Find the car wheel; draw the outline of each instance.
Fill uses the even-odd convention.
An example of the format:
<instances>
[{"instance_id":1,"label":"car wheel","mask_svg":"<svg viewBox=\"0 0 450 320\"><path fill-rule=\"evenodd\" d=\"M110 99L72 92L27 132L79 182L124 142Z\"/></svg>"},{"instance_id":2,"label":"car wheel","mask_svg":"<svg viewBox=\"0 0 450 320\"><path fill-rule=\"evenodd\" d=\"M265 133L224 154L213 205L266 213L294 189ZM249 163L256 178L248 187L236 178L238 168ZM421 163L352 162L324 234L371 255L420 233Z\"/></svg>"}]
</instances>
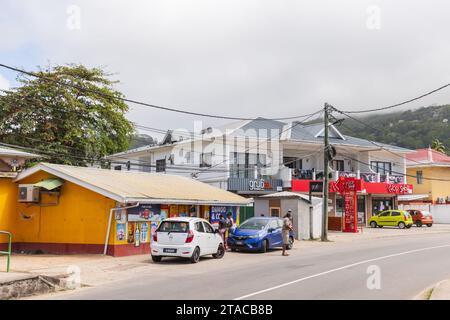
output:
<instances>
[{"instance_id":1,"label":"car wheel","mask_svg":"<svg viewBox=\"0 0 450 320\"><path fill-rule=\"evenodd\" d=\"M427 227L432 227L432 223L428 224L427 223Z\"/></svg>"},{"instance_id":2,"label":"car wheel","mask_svg":"<svg viewBox=\"0 0 450 320\"><path fill-rule=\"evenodd\" d=\"M376 228L377 227L377 223L374 221L370 222L371 229L372 228Z\"/></svg>"},{"instance_id":3,"label":"car wheel","mask_svg":"<svg viewBox=\"0 0 450 320\"><path fill-rule=\"evenodd\" d=\"M399 221L398 226L400 229L404 229L406 226L404 222L400 222Z\"/></svg>"},{"instance_id":4,"label":"car wheel","mask_svg":"<svg viewBox=\"0 0 450 320\"><path fill-rule=\"evenodd\" d=\"M225 254L225 250L223 245L221 243L218 248L216 253L212 255L213 257L217 259L221 259Z\"/></svg>"},{"instance_id":5,"label":"car wheel","mask_svg":"<svg viewBox=\"0 0 450 320\"><path fill-rule=\"evenodd\" d=\"M153 262L161 262L162 258L162 256L153 256L152 254L152 258Z\"/></svg>"},{"instance_id":6,"label":"car wheel","mask_svg":"<svg viewBox=\"0 0 450 320\"><path fill-rule=\"evenodd\" d=\"M378 228L383 228L383 226L382 225L378 225Z\"/></svg>"},{"instance_id":7,"label":"car wheel","mask_svg":"<svg viewBox=\"0 0 450 320\"><path fill-rule=\"evenodd\" d=\"M198 247L197 246L194 250L194 251L190 259L191 263L195 263L199 262L200 258L200 248Z\"/></svg>"},{"instance_id":8,"label":"car wheel","mask_svg":"<svg viewBox=\"0 0 450 320\"><path fill-rule=\"evenodd\" d=\"M421 221L417 221L416 224L417 227L422 227L422 222Z\"/></svg>"},{"instance_id":9,"label":"car wheel","mask_svg":"<svg viewBox=\"0 0 450 320\"><path fill-rule=\"evenodd\" d=\"M287 247L288 250L291 250L293 247L294 242L294 238L290 236L289 239L289 243Z\"/></svg>"},{"instance_id":10,"label":"car wheel","mask_svg":"<svg viewBox=\"0 0 450 320\"><path fill-rule=\"evenodd\" d=\"M263 253L267 252L268 246L267 240L263 240L261 246L260 252Z\"/></svg>"}]
</instances>

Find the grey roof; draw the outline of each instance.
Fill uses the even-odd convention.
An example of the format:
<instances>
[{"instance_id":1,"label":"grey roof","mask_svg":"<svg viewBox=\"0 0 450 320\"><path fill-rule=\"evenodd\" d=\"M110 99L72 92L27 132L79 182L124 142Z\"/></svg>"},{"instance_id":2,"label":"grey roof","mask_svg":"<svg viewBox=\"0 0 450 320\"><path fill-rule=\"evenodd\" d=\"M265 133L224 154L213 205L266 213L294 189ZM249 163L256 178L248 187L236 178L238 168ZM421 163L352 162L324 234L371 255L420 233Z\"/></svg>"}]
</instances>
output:
<instances>
[{"instance_id":1,"label":"grey roof","mask_svg":"<svg viewBox=\"0 0 450 320\"><path fill-rule=\"evenodd\" d=\"M33 158L42 157L39 155L35 154L26 152L18 149L7 147L1 146L0 149L0 156L10 156L26 158Z\"/></svg>"},{"instance_id":2,"label":"grey roof","mask_svg":"<svg viewBox=\"0 0 450 320\"><path fill-rule=\"evenodd\" d=\"M335 145L351 145L361 147L369 147L373 148L379 146L393 151L406 152L410 152L410 150L405 148L377 142L372 142L368 140L346 135L341 134L335 126L330 126L329 136L329 140L330 144ZM297 125L296 126L294 122L290 131L290 135L288 135L287 140L292 140L309 142L318 143L323 143L323 134L317 135L324 129L324 124L320 123L307 125ZM343 140L340 136L344 137Z\"/></svg>"},{"instance_id":3,"label":"grey roof","mask_svg":"<svg viewBox=\"0 0 450 320\"><path fill-rule=\"evenodd\" d=\"M233 131L232 136L242 136L244 135L250 137L270 138L277 134L277 135L282 132L283 128L287 123L275 120L267 119L259 117L253 120L244 123ZM276 132L272 132L273 129Z\"/></svg>"},{"instance_id":4,"label":"grey roof","mask_svg":"<svg viewBox=\"0 0 450 320\"><path fill-rule=\"evenodd\" d=\"M301 193L287 191L283 191L281 192L277 192L261 196L259 197L262 198L296 198L301 199L309 203L309 196ZM311 198L314 205L315 205L322 202L322 198L312 196Z\"/></svg>"}]
</instances>

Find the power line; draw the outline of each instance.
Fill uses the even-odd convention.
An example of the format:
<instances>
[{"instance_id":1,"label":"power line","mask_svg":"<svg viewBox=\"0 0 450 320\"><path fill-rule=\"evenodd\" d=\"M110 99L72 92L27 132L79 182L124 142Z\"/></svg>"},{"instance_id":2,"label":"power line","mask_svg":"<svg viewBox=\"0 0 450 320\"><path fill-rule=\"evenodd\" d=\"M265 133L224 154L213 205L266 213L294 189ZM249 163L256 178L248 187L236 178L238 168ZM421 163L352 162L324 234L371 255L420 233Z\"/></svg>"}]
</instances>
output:
<instances>
[{"instance_id":1,"label":"power line","mask_svg":"<svg viewBox=\"0 0 450 320\"><path fill-rule=\"evenodd\" d=\"M254 118L237 117L218 115L189 111L183 110L178 108L166 107L139 101L137 100L125 98L120 96L116 96L103 93L96 90L88 89L70 83L66 83L32 72L10 66L0 63L0 67L1 67L17 72L48 81L61 85L77 89L78 90L86 92L90 92L107 99L120 100L134 104L162 110L185 114L212 118L232 120L258 120L258 117ZM305 115L299 115L286 117L272 118L265 118L260 120L289 120L306 117L311 114L307 114Z\"/></svg>"},{"instance_id":2,"label":"power line","mask_svg":"<svg viewBox=\"0 0 450 320\"><path fill-rule=\"evenodd\" d=\"M449 83L426 93L414 98L401 102L396 104L383 107L373 108L367 110L349 111L344 111L344 112L353 114L358 113L367 113L376 111L380 111L389 109L404 105L418 100L430 95L450 86L450 83Z\"/></svg>"}]
</instances>

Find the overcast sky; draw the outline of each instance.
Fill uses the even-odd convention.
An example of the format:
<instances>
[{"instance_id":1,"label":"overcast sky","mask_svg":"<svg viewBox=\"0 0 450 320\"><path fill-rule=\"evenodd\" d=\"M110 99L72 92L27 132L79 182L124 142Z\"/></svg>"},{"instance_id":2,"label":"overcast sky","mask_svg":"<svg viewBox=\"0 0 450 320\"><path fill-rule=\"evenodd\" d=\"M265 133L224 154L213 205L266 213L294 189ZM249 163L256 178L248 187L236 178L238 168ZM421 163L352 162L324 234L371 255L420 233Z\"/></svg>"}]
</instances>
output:
<instances>
[{"instance_id":1,"label":"overcast sky","mask_svg":"<svg viewBox=\"0 0 450 320\"><path fill-rule=\"evenodd\" d=\"M280 117L301 114L317 110L326 102L345 109L355 109L382 106L408 99L450 82L449 0L420 1L407 0L365 1L319 1L208 0L198 1L183 0L139 1L31 1L3 0L0 15L0 62L32 70L38 65L80 63L90 66L103 66L121 82L118 87L127 97L155 104L214 114L248 117ZM192 128L194 119L204 120L205 126L224 123L217 120L189 116L134 106L127 117L143 125L160 128ZM426 105L450 103L450 88L409 106L415 108ZM0 88L15 86L14 73L0 68Z\"/></svg>"}]
</instances>

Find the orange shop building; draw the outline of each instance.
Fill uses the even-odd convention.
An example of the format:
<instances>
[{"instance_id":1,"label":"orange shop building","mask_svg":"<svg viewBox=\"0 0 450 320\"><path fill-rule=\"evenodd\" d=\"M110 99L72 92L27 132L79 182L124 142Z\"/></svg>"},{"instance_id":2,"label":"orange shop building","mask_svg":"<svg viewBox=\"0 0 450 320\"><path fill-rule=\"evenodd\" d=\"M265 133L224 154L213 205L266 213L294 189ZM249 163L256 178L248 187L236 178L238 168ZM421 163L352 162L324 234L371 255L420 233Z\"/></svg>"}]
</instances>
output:
<instances>
[{"instance_id":1,"label":"orange shop building","mask_svg":"<svg viewBox=\"0 0 450 320\"><path fill-rule=\"evenodd\" d=\"M151 233L161 218L176 216L197 216L209 219L210 206L240 206L247 205L249 200L235 194L186 177L155 173L130 172L44 163L41 163L20 173L2 189L9 194L9 207L0 213L9 222L7 228L13 235L13 251L34 253L38 252L60 254L91 253L97 254L106 253L115 256L150 253Z\"/></svg>"}]
</instances>

